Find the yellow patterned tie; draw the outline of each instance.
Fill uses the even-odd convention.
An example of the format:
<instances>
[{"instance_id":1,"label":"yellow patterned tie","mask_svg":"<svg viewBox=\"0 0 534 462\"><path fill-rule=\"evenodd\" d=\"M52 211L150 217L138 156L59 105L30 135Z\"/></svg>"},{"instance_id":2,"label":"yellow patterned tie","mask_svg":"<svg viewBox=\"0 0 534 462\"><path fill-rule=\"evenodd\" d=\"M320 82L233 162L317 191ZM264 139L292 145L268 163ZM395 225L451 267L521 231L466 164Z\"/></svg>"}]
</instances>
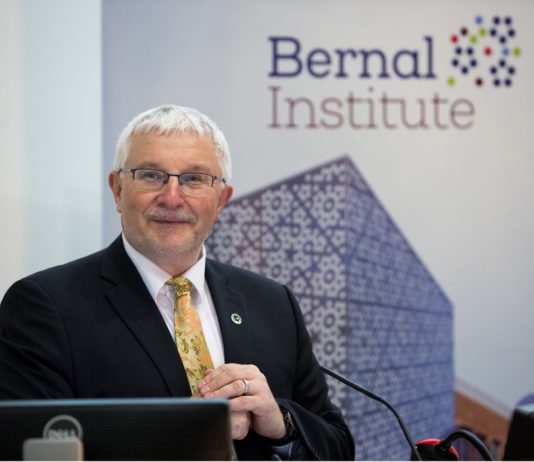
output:
<instances>
[{"instance_id":1,"label":"yellow patterned tie","mask_svg":"<svg viewBox=\"0 0 534 462\"><path fill-rule=\"evenodd\" d=\"M174 320L177 348L185 369L191 390L193 396L198 396L198 391L197 382L204 377L205 370L213 368L213 363L207 346L198 312L191 302L191 293L192 283L186 278L182 276L175 276L165 283L172 287L175 295L174 310Z\"/></svg>"}]
</instances>

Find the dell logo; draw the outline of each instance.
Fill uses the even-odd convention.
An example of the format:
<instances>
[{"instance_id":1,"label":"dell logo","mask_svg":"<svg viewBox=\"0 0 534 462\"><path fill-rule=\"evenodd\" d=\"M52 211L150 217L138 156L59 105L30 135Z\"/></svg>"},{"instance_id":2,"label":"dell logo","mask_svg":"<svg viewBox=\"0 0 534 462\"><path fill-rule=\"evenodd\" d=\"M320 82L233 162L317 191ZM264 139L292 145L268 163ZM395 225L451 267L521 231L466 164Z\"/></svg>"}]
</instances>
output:
<instances>
[{"instance_id":1,"label":"dell logo","mask_svg":"<svg viewBox=\"0 0 534 462\"><path fill-rule=\"evenodd\" d=\"M71 416L67 415L58 415L47 422L43 431L43 438L58 439L77 438L82 440L83 436L83 432L82 427L78 420Z\"/></svg>"}]
</instances>

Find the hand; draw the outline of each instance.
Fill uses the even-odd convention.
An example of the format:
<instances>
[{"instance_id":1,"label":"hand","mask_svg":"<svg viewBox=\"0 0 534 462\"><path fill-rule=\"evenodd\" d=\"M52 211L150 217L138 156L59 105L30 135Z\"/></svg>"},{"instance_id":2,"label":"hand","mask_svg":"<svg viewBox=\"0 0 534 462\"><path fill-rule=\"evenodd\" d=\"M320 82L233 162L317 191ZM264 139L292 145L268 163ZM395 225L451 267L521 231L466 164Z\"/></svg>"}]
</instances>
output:
<instances>
[{"instance_id":1,"label":"hand","mask_svg":"<svg viewBox=\"0 0 534 462\"><path fill-rule=\"evenodd\" d=\"M245 412L250 413L249 426L258 434L271 439L279 439L285 436L286 430L281 411L272 394L265 377L255 365L225 364L215 369L207 371L206 375L198 384L200 396L207 398L228 398L230 402L230 408L232 414ZM242 422L239 417L232 417L232 424L234 420ZM245 379L248 383L247 393L243 394L246 387Z\"/></svg>"}]
</instances>

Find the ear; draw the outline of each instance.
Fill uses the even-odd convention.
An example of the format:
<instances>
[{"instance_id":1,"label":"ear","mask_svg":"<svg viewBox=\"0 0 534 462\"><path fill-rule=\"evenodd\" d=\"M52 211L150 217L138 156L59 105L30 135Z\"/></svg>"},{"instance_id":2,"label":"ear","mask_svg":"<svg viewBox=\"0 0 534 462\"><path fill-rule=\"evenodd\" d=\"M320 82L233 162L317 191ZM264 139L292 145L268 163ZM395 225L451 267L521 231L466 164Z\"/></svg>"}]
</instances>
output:
<instances>
[{"instance_id":1,"label":"ear","mask_svg":"<svg viewBox=\"0 0 534 462\"><path fill-rule=\"evenodd\" d=\"M228 184L223 188L219 197L219 199L217 209L217 218L218 218L223 209L230 200L233 194L233 188L232 186Z\"/></svg>"},{"instance_id":2,"label":"ear","mask_svg":"<svg viewBox=\"0 0 534 462\"><path fill-rule=\"evenodd\" d=\"M122 184L122 180L119 173L115 171L111 171L108 176L108 183L113 194L116 206L117 212L121 213L121 200Z\"/></svg>"}]
</instances>

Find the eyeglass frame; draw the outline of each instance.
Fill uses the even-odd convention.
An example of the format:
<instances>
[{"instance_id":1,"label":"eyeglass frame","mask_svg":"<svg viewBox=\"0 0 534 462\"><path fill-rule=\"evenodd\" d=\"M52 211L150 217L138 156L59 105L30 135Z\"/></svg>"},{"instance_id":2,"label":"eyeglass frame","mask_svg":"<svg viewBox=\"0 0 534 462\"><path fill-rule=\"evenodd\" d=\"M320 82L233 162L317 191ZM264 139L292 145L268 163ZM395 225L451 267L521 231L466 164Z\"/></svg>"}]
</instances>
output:
<instances>
[{"instance_id":1,"label":"eyeglass frame","mask_svg":"<svg viewBox=\"0 0 534 462\"><path fill-rule=\"evenodd\" d=\"M145 170L159 172L163 173L166 177L160 187L163 188L169 181L171 177L177 177L180 187L184 187L180 177L183 175L199 175L197 174L205 175L211 178L211 184L207 183L205 184L210 186L209 187L213 188L216 180L218 180L226 186L226 182L225 178L203 172L183 172L179 174L174 173L170 173L166 171L161 169L141 167L142 168L121 168L117 170L117 173L132 173L132 179L135 183L135 172L141 170Z\"/></svg>"}]
</instances>

